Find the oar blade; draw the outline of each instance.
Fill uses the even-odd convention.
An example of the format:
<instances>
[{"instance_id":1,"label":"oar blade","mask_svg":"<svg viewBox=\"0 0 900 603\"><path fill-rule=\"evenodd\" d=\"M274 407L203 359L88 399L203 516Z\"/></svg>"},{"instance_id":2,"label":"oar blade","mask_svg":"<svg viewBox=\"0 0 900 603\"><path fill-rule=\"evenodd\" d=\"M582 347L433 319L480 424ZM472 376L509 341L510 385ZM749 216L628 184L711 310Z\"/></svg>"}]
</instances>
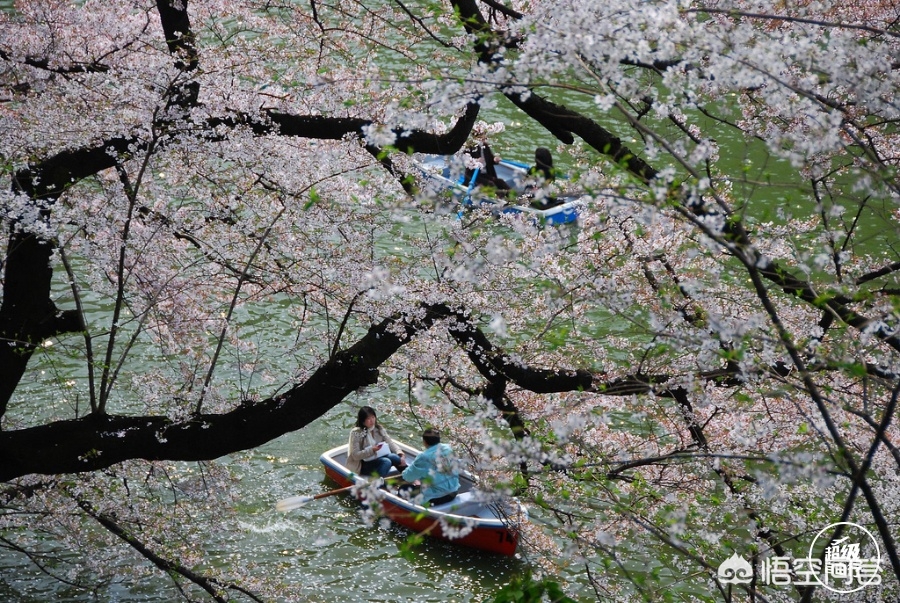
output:
<instances>
[{"instance_id":1,"label":"oar blade","mask_svg":"<svg viewBox=\"0 0 900 603\"><path fill-rule=\"evenodd\" d=\"M276 510L280 512L287 512L301 507L305 505L314 498L311 496L294 496L279 500L276 504Z\"/></svg>"}]
</instances>

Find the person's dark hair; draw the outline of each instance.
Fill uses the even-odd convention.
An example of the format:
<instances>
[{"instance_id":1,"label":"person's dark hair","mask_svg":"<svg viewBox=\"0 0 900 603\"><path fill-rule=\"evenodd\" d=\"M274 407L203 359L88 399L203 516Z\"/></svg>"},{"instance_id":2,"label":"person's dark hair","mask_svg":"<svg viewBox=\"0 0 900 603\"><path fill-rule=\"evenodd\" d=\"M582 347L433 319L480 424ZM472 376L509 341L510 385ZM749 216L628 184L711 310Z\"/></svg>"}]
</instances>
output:
<instances>
[{"instance_id":1,"label":"person's dark hair","mask_svg":"<svg viewBox=\"0 0 900 603\"><path fill-rule=\"evenodd\" d=\"M357 419L356 426L360 428L365 428L365 420L370 416L376 416L376 425L377 423L377 416L376 412L372 407L368 406L364 406L359 409Z\"/></svg>"},{"instance_id":2,"label":"person's dark hair","mask_svg":"<svg viewBox=\"0 0 900 603\"><path fill-rule=\"evenodd\" d=\"M485 164L482 170L493 182L498 179L495 166L495 158L493 152L487 144L481 144L481 158Z\"/></svg>"},{"instance_id":3,"label":"person's dark hair","mask_svg":"<svg viewBox=\"0 0 900 603\"><path fill-rule=\"evenodd\" d=\"M548 181L553 181L553 161L551 153L548 148L538 147L535 151L535 160L536 164L534 168L535 172L540 172L543 177Z\"/></svg>"},{"instance_id":4,"label":"person's dark hair","mask_svg":"<svg viewBox=\"0 0 900 603\"><path fill-rule=\"evenodd\" d=\"M428 446L432 446L441 442L440 432L432 428L428 428L424 430L422 436L423 440Z\"/></svg>"}]
</instances>

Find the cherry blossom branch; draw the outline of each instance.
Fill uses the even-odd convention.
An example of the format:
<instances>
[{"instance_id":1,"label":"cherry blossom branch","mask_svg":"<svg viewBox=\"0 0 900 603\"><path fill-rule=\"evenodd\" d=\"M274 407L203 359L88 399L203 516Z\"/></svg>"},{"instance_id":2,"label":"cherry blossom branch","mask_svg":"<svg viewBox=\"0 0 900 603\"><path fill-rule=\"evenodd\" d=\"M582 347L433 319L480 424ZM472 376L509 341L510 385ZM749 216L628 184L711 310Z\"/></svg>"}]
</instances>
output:
<instances>
[{"instance_id":1,"label":"cherry blossom branch","mask_svg":"<svg viewBox=\"0 0 900 603\"><path fill-rule=\"evenodd\" d=\"M900 579L900 558L889 526L873 490L852 452L846 444L831 415L817 385L813 380L800 354L792 340L791 335L783 323L761 279L763 270L741 257L757 295L776 330L781 342L800 374L806 391L814 403L832 440L838 448L840 459L847 467L854 481L864 493L869 511L874 519L895 575Z\"/></svg>"},{"instance_id":2,"label":"cherry blossom branch","mask_svg":"<svg viewBox=\"0 0 900 603\"><path fill-rule=\"evenodd\" d=\"M137 204L137 197L145 174L157 143L155 135L153 139L149 142L147 150L138 170L136 181L132 184L124 167L120 164L116 166L127 200L127 208L122 231L115 277L116 296L114 302L110 331L108 337L100 385L100 396L95 412L106 413L106 404L113 387L114 378L110 379L110 372L112 368L112 355L115 347L122 309L125 302L125 287L128 277L126 273L126 262L131 224Z\"/></svg>"},{"instance_id":3,"label":"cherry blossom branch","mask_svg":"<svg viewBox=\"0 0 900 603\"><path fill-rule=\"evenodd\" d=\"M339 326L338 331L335 336L333 345L331 351L330 356L333 357L339 352L340 340L352 313L355 305L359 298L364 295L367 291L363 290L356 293L349 303Z\"/></svg>"},{"instance_id":4,"label":"cherry blossom branch","mask_svg":"<svg viewBox=\"0 0 900 603\"><path fill-rule=\"evenodd\" d=\"M785 551L780 539L766 524L756 508L750 505L735 482L732 473L723 465L716 463L711 467L732 494L740 500L745 512L755 523L757 535L769 543L778 555L784 555ZM682 387L658 392L660 396L673 398L678 402L682 418L697 448L706 452L710 452L709 440L705 436L704 430L710 419L704 425L698 424L687 390ZM694 301L679 281L676 273L662 253L654 257L641 260L645 277L653 290L659 293L661 288L649 266L651 260L661 262L687 303L695 306L694 312L688 312L686 307L679 307L679 312L687 324L697 327L703 310ZM743 475L739 478L753 483L757 481L751 476ZM731 347L720 341L719 345L726 354ZM728 366L737 373L738 368L733 361L728 360Z\"/></svg>"},{"instance_id":5,"label":"cherry blossom branch","mask_svg":"<svg viewBox=\"0 0 900 603\"><path fill-rule=\"evenodd\" d=\"M23 60L24 64L37 69L61 75L88 73L106 73L110 71L110 67L103 63L104 59L129 49L136 44L135 40L130 40L104 52L89 62L74 62L67 66L58 65L56 61L45 58L39 58L32 56L26 56ZM6 50L0 49L0 60L15 61L15 57ZM139 33L145 33L150 23L149 16ZM27 90L31 86L27 83L16 87L24 86Z\"/></svg>"},{"instance_id":6,"label":"cherry blossom branch","mask_svg":"<svg viewBox=\"0 0 900 603\"><path fill-rule=\"evenodd\" d=\"M225 341L226 336L234 311L238 304L241 288L246 280L253 262L265 243L276 223L281 219L287 208L286 206L277 212L259 239L256 246L248 258L242 271L232 294L232 297L212 358L194 411L198 416L201 412L205 396L211 384L214 372Z\"/></svg>"},{"instance_id":7,"label":"cherry blossom branch","mask_svg":"<svg viewBox=\"0 0 900 603\"><path fill-rule=\"evenodd\" d=\"M598 152L609 157L616 163L643 182L648 183L656 177L657 171L622 143L621 139L594 121L564 106L552 102L535 93L533 89L522 92L522 85L511 85L502 90L505 96L520 109L565 144L572 144L576 134ZM475 0L452 0L453 4L466 31L479 37L474 46L481 63L490 66L496 59L496 45L484 41L500 39L503 35L492 30L478 8Z\"/></svg>"},{"instance_id":8,"label":"cherry blossom branch","mask_svg":"<svg viewBox=\"0 0 900 603\"><path fill-rule=\"evenodd\" d=\"M675 388L658 393L661 396L672 397L678 402L682 417L695 444L701 450L710 452L709 442L704 432L706 426L718 410L702 425L698 423L687 390L683 388ZM695 307L692 313L687 312L686 307L679 307L679 312L685 321L693 326L697 327L703 310L694 301L689 293L679 281L676 273L662 253L653 259L661 262L687 302ZM779 554L783 554L783 548L771 530L767 529L757 511L744 502L745 511L756 522L758 534L772 544L774 550ZM744 501L744 498L735 484L732 474L723 466L715 464L713 470L734 495ZM645 261L642 261L645 275L653 290L660 293L660 287ZM727 354L732 348L721 340L718 345ZM739 368L730 358L726 364L737 373ZM740 479L756 483L755 479L744 474Z\"/></svg>"},{"instance_id":9,"label":"cherry blossom branch","mask_svg":"<svg viewBox=\"0 0 900 603\"><path fill-rule=\"evenodd\" d=\"M768 542L777 555L784 555L785 551L780 539L766 524L756 508L749 503L735 482L733 473L724 465L716 463L711 466L713 471L721 479L732 495L739 499L748 517L754 521L757 536ZM651 288L659 294L661 287L649 266L649 261L660 261L687 303L684 307L677 308L684 321L697 328L703 310L695 303L690 294L679 281L676 273L662 253L652 258L643 258L641 262L645 276ZM695 446L706 453L711 453L709 442L703 431L716 412L702 425L698 422L689 397L689 392L685 388L677 387L658 392L658 396L674 398L679 406L682 420L687 427ZM742 480L757 483L753 477L745 474L738 477ZM728 360L728 367L738 373L738 368L733 361ZM726 354L730 347L720 340L719 345ZM609 474L620 473L626 467L636 466L632 463ZM688 312L687 305L694 305L694 312ZM684 451L679 450L674 454L679 454ZM661 461L657 459L654 464Z\"/></svg>"},{"instance_id":10,"label":"cherry blossom branch","mask_svg":"<svg viewBox=\"0 0 900 603\"><path fill-rule=\"evenodd\" d=\"M143 557L165 573L169 575L175 574L179 575L203 589L216 601L220 603L227 603L231 600L224 596L222 590L237 590L258 603L262 603L262 599L242 587L230 583L226 584L217 579L205 577L174 561L165 558L157 554L108 514L98 511L87 501L82 499L76 499L76 503L82 511L97 522L106 530L126 543Z\"/></svg>"},{"instance_id":11,"label":"cherry blossom branch","mask_svg":"<svg viewBox=\"0 0 900 603\"><path fill-rule=\"evenodd\" d=\"M778 284L787 293L795 295L817 307L825 307L848 324L864 331L872 322L852 310L840 299L836 297L822 301L822 296L813 290L809 283L796 278L774 262L762 261L739 222L726 221L721 234L712 232L704 222L693 218L702 216L707 210L696 204L681 208L705 233L713 238L724 242L744 265L753 282L756 291L778 332L782 343L800 372L806 392L814 401L826 425L829 435L838 448L840 460L846 463L850 473L859 484L867 500L868 507L874 518L896 575L900 577L900 560L893 540L874 493L839 433L810 375L809 369L799 355L768 296L768 292L760 279L762 277ZM878 327L874 334L881 340L895 349L900 349L900 341L895 334Z\"/></svg>"},{"instance_id":12,"label":"cherry blossom branch","mask_svg":"<svg viewBox=\"0 0 900 603\"><path fill-rule=\"evenodd\" d=\"M720 478L731 494L739 499L744 510L748 517L754 522L757 536L768 542L774 551L779 555L786 555L780 536L767 527L766 523L754 506L749 503L735 482L735 476L725 465L714 463L712 467L713 472ZM698 449L709 452L710 448L702 426L697 421L687 391L682 388L676 388L664 394L672 397L678 402L682 417ZM738 475L740 480L756 483L756 479L748 475Z\"/></svg>"},{"instance_id":13,"label":"cherry blossom branch","mask_svg":"<svg viewBox=\"0 0 900 603\"><path fill-rule=\"evenodd\" d=\"M852 300L842 293L818 291L809 281L797 277L781 264L762 255L752 241L741 220L735 218L725 201L713 193L716 205L711 207L701 199L692 198L686 191L673 190L668 200L674 203L674 208L702 232L719 243L748 267L752 266L765 279L777 285L784 293L798 298L818 309L829 312L846 324L875 337L896 351L900 351L900 333L892 331L888 326L865 316L851 307ZM616 103L622 113L637 130L651 138L664 149L695 179L702 180L703 176L666 141L631 115L620 103ZM711 227L710 222L721 222L720 231Z\"/></svg>"},{"instance_id":14,"label":"cherry blossom branch","mask_svg":"<svg viewBox=\"0 0 900 603\"><path fill-rule=\"evenodd\" d=\"M710 7L699 7L682 10L686 13L715 14L721 14L731 17L743 17L762 20L771 20L788 23L800 23L818 26L823 28L856 30L891 37L900 37L898 33L885 29L864 25L835 22L792 16L755 13L730 8L726 9L721 9Z\"/></svg>"},{"instance_id":15,"label":"cherry blossom branch","mask_svg":"<svg viewBox=\"0 0 900 603\"><path fill-rule=\"evenodd\" d=\"M689 549L682 543L674 538L665 530L658 527L648 520L628 509L623 509L624 516L668 546L685 557L692 560L710 572L724 599L731 601L731 595L726 593L721 582L716 577L717 567L708 562L694 551ZM737 584L740 588L751 593L755 602L766 603L770 600L755 589L755 584Z\"/></svg>"},{"instance_id":16,"label":"cherry blossom branch","mask_svg":"<svg viewBox=\"0 0 900 603\"><path fill-rule=\"evenodd\" d=\"M97 402L96 387L94 375L94 351L92 343L92 339L86 325L84 306L81 293L75 273L69 260L64 245L60 250L60 254L61 262L67 275L76 309L81 321L84 326L82 330L85 347L85 356L87 372L87 379L89 391L89 402L92 412L97 412Z\"/></svg>"},{"instance_id":17,"label":"cherry blossom branch","mask_svg":"<svg viewBox=\"0 0 900 603\"><path fill-rule=\"evenodd\" d=\"M81 328L81 320L73 312L59 312L50 298L51 262L54 247L33 234L16 231L14 227L8 247L10 251L6 260L3 301L0 305L0 337L12 343L0 347L0 417L5 413L7 404L23 374L36 343L52 336ZM118 159L145 145L138 138L114 138L94 147L63 151L15 174L14 191L28 195L39 206L41 214L48 215L53 202L70 186L88 176L115 166ZM352 133L364 139L366 127L373 125L369 120L298 116L271 112L270 119L284 135L336 140ZM404 151L449 154L458 151L464 143L478 115L479 104L471 103L454 127L443 136L414 131L396 130L398 144ZM198 57L187 13L187 3L175 5L167 0L158 0L157 4L170 52L180 57L177 66L186 73L197 69ZM195 103L199 88L190 83L182 86L181 92L174 93L169 103L185 107ZM206 124L210 131L218 125L229 123L236 125L244 120L220 119ZM260 126L258 120L245 120L254 122L257 133L269 134L272 128Z\"/></svg>"},{"instance_id":18,"label":"cherry blossom branch","mask_svg":"<svg viewBox=\"0 0 900 603\"><path fill-rule=\"evenodd\" d=\"M892 447L886 436L887 431L893 420L898 401L898 396L900 396L900 383L892 391L891 397L882 414L882 418L880 422L877 426L875 436L861 465L858 474L854 476L850 493L845 504L844 510L841 521L846 521L849 517L857 493L861 485L861 481L870 468L880 444L884 442L888 447Z\"/></svg>"},{"instance_id":19,"label":"cherry blossom branch","mask_svg":"<svg viewBox=\"0 0 900 603\"><path fill-rule=\"evenodd\" d=\"M621 473L629 469L645 466L663 464L664 461L676 460L688 462L703 459L745 461L799 468L808 468L808 463L795 462L785 458L779 458L768 455L763 456L744 454L717 453L709 451L690 452L697 447L693 444L686 447L676 449L670 452L653 456L637 458L630 460L605 460L601 462L580 464L578 468L606 467L613 465L617 465L616 469L611 469L604 475L610 479L621 479ZM846 476L845 472L829 471L825 473L841 476ZM752 477L748 476L748 481L755 482ZM533 474L543 473L539 471L532 471Z\"/></svg>"},{"instance_id":20,"label":"cherry blossom branch","mask_svg":"<svg viewBox=\"0 0 900 603\"><path fill-rule=\"evenodd\" d=\"M51 564L44 560L49 557L46 553L28 550L20 546L3 536L0 536L0 545L4 548L22 555L42 573L53 580L77 589L88 590L88 586L68 579L65 575L54 573L51 569Z\"/></svg>"},{"instance_id":21,"label":"cherry blossom branch","mask_svg":"<svg viewBox=\"0 0 900 603\"><path fill-rule=\"evenodd\" d=\"M253 448L282 435L299 429L320 417L357 389L377 382L378 367L421 330L429 328L445 315L425 308L418 316L396 315L371 327L359 341L329 359L305 381L276 396L260 401L244 401L231 411L220 414L198 414L186 420L177 421L165 416L144 416L92 415L78 419L59 421L25 429L0 432L0 482L31 474L75 473L103 469L129 459L164 460L209 460L232 452Z\"/></svg>"},{"instance_id":22,"label":"cherry blossom branch","mask_svg":"<svg viewBox=\"0 0 900 603\"><path fill-rule=\"evenodd\" d=\"M900 471L900 449L890 441L882 431L880 427L881 423L876 422L869 413L865 413L849 407L844 407L845 411L858 417L865 421L874 431L876 435L889 451L895 462L898 471Z\"/></svg>"},{"instance_id":23,"label":"cherry blossom branch","mask_svg":"<svg viewBox=\"0 0 900 603\"><path fill-rule=\"evenodd\" d=\"M455 48L452 44L439 38L422 19L410 11L408 7L400 0L393 0L394 3L415 23L418 28L427 33L427 35L437 43L446 48Z\"/></svg>"},{"instance_id":24,"label":"cherry blossom branch","mask_svg":"<svg viewBox=\"0 0 900 603\"><path fill-rule=\"evenodd\" d=\"M199 62L199 53L196 47L195 38L190 22L188 11L188 0L157 0L156 5L170 54L179 58L180 62L176 64L185 71L196 70Z\"/></svg>"},{"instance_id":25,"label":"cherry blossom branch","mask_svg":"<svg viewBox=\"0 0 900 603\"><path fill-rule=\"evenodd\" d=\"M606 472L605 478L611 480L627 480L631 478L622 474L630 470L648 466L659 465L666 465L667 461L676 460L685 460L689 461L697 458L710 457L719 458L719 455L706 452L697 455L693 455L688 452L689 447L683 447L674 450L668 453L626 461L614 461L608 464L615 464L619 466ZM581 467L589 467L594 466L594 464L586 464ZM597 463L598 466L607 464L608 463Z\"/></svg>"},{"instance_id":26,"label":"cherry blossom branch","mask_svg":"<svg viewBox=\"0 0 900 603\"><path fill-rule=\"evenodd\" d=\"M51 299L50 286L52 277L51 258L55 246L37 235L19 230L13 221L5 268L2 303L0 307L0 338L13 344L0 346L0 417L5 413L7 404L23 374L37 343L60 333L80 330L83 326L76 312L59 312ZM48 216L54 203L67 188L89 176L118 165L121 160L145 148L148 143L137 138L112 138L96 146L63 151L16 173L13 180L14 192L29 196L44 217ZM260 135L278 133L287 136L338 140L350 133L365 138L366 128L374 124L370 120L293 115L271 112L272 120L269 126L251 119L253 130ZM442 135L418 131L397 130L397 147L406 152L452 154L461 148L477 118L480 105L471 102L452 129ZM227 118L211 120L205 124L211 131L219 125L237 126L246 122L242 119ZM162 147L167 142L161 139L158 143Z\"/></svg>"},{"instance_id":27,"label":"cherry blossom branch","mask_svg":"<svg viewBox=\"0 0 900 603\"><path fill-rule=\"evenodd\" d=\"M671 375L643 375L627 376L605 383L586 370L553 370L530 367L514 361L491 343L480 329L470 323L463 312L442 304L425 305L413 316L402 314L390 317L369 328L368 333L350 347L334 354L305 381L294 385L286 392L261 401L244 401L231 411L219 414L197 414L186 420L176 420L163 416L94 415L17 430L0 432L0 481L7 481L24 475L74 473L103 469L129 459L162 460L208 460L241 450L250 449L308 425L360 388L377 382L379 367L417 334L442 321L481 374L492 384L505 380L536 393L575 391L592 391L622 396L654 392L654 388L673 380ZM735 376L728 371L712 371L703 377L730 386Z\"/></svg>"},{"instance_id":28,"label":"cherry blossom branch","mask_svg":"<svg viewBox=\"0 0 900 603\"><path fill-rule=\"evenodd\" d=\"M76 311L61 312L51 299L52 259L55 246L33 231L24 229L20 223L24 216L12 216L4 274L2 303L0 303L0 339L5 342L0 347L0 416L5 414L8 403L26 368L30 356L41 341L62 333L82 330L83 325ZM133 138L112 138L95 147L63 151L29 167L18 171L13 176L13 192L28 197L34 210L42 220L46 220L55 201L75 182L116 165L116 156L126 156L139 141Z\"/></svg>"},{"instance_id":29,"label":"cherry blossom branch","mask_svg":"<svg viewBox=\"0 0 900 603\"><path fill-rule=\"evenodd\" d=\"M25 57L22 62L31 67L60 75L86 73L105 73L109 71L110 67L97 61L89 63L75 63L69 66L54 66L49 59L41 59L33 57ZM7 51L0 49L0 60L9 61L14 61L13 57Z\"/></svg>"},{"instance_id":30,"label":"cherry blossom branch","mask_svg":"<svg viewBox=\"0 0 900 603\"><path fill-rule=\"evenodd\" d=\"M737 254L750 274L757 292L779 333L782 342L801 374L807 394L811 396L825 422L829 435L838 448L838 457L834 460L845 462L854 481L853 493L857 487L862 490L867 500L867 505L874 518L895 574L900 578L900 558L879 504L865 476L865 472L858 466L835 426L815 384L810 377L809 367L803 362L768 297L768 293L758 277L765 276L770 280L776 281L780 278L784 282L793 284L798 280L786 275L782 270L754 260L755 253L749 252ZM842 306L836 307L830 303L829 308L841 310L836 313L849 324L855 326L867 324L854 312ZM811 290L805 291L810 285L806 284L800 288L792 288L794 293L816 305L816 301ZM881 339L893 347L897 345L897 336L891 334ZM872 455L884 433L880 427L872 445ZM743 230L736 227L731 231L745 241L749 240ZM749 242L740 248L749 251ZM714 237L715 233L707 233Z\"/></svg>"}]
</instances>

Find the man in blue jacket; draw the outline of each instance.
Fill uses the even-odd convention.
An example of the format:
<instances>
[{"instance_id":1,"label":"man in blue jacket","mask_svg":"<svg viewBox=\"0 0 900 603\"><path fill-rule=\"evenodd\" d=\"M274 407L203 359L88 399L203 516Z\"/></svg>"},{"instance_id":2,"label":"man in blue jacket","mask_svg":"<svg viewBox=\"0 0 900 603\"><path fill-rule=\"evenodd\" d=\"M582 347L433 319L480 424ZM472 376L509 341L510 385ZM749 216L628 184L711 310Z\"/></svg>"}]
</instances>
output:
<instances>
[{"instance_id":1,"label":"man in blue jacket","mask_svg":"<svg viewBox=\"0 0 900 603\"><path fill-rule=\"evenodd\" d=\"M451 447L440 442L440 435L437 430L429 428L424 431L422 436L425 448L402 473L402 478L406 481L421 487L422 500L432 506L443 504L452 501L457 495L459 488L458 471L456 467L456 461Z\"/></svg>"}]
</instances>

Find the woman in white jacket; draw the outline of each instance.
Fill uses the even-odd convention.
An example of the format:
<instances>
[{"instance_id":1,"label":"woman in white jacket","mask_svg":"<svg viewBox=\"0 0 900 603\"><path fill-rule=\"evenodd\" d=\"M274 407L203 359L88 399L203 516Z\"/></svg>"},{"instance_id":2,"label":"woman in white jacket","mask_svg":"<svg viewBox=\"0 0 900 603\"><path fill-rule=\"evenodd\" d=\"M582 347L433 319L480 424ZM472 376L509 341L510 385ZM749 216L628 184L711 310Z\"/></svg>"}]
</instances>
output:
<instances>
[{"instance_id":1,"label":"woman in white jacket","mask_svg":"<svg viewBox=\"0 0 900 603\"><path fill-rule=\"evenodd\" d=\"M378 423L375 410L368 406L363 406L358 413L356 425L350 432L347 465L348 469L359 475L373 475L386 476L392 466L401 471L406 468L404 453L390 437L384 427Z\"/></svg>"}]
</instances>

